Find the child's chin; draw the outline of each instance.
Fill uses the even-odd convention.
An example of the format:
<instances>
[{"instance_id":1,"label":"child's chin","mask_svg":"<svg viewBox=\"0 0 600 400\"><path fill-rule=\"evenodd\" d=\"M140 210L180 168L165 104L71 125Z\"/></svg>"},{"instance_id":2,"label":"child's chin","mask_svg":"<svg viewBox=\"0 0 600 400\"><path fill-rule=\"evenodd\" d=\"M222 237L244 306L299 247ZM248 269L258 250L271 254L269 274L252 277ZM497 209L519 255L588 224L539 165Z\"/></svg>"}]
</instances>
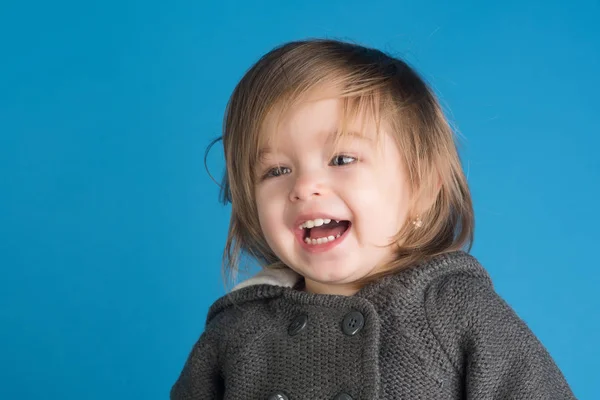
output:
<instances>
[{"instance_id":1,"label":"child's chin","mask_svg":"<svg viewBox=\"0 0 600 400\"><path fill-rule=\"evenodd\" d=\"M345 267L340 268L338 267L330 267L324 266L315 271L314 280L324 284L333 285L343 285L352 282L352 271Z\"/></svg>"}]
</instances>

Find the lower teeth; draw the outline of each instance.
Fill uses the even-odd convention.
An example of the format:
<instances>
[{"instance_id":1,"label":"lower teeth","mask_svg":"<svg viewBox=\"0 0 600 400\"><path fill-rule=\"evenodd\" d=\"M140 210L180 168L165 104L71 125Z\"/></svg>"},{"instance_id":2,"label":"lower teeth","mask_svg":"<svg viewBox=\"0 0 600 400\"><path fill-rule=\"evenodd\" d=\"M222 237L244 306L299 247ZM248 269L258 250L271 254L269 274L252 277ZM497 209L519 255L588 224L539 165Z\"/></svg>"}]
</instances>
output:
<instances>
[{"instance_id":1,"label":"lower teeth","mask_svg":"<svg viewBox=\"0 0 600 400\"><path fill-rule=\"evenodd\" d=\"M308 238L308 237L303 240L308 244L313 245L322 244L334 241L335 240L341 236L341 234L339 234L334 237L335 236L330 236L322 238L314 239Z\"/></svg>"}]
</instances>

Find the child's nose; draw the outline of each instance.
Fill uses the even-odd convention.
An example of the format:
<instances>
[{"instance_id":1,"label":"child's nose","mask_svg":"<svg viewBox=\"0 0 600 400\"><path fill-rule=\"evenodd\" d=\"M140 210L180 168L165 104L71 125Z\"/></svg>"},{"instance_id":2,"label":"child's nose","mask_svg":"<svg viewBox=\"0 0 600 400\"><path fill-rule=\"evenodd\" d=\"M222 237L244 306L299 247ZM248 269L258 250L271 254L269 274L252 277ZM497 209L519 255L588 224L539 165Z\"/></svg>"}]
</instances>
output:
<instances>
[{"instance_id":1,"label":"child's nose","mask_svg":"<svg viewBox=\"0 0 600 400\"><path fill-rule=\"evenodd\" d=\"M292 188L291 189L289 197L290 201L294 202L303 200L307 200L313 197L322 195L324 191L324 184L323 180L314 174L304 174L296 179Z\"/></svg>"}]
</instances>

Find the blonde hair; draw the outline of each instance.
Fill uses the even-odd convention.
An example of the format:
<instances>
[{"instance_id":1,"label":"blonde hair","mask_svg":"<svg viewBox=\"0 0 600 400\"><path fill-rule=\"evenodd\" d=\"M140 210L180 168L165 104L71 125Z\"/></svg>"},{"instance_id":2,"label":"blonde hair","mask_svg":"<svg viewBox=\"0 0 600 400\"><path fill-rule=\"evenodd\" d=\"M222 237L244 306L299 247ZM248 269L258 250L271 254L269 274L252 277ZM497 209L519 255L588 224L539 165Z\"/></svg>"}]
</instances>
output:
<instances>
[{"instance_id":1,"label":"blonde hair","mask_svg":"<svg viewBox=\"0 0 600 400\"><path fill-rule=\"evenodd\" d=\"M254 193L256 178L254 171L260 155L259 150L265 139L263 134L265 119L276 110L281 111L297 103L307 94L319 88L335 87L343 105L339 136L343 135L349 119L368 114L386 122L391 130L403 155L414 200L414 205L405 224L396 237L395 259L359 285L364 284L413 265L438 254L471 247L473 239L474 221L472 202L455 143L455 136L434 94L417 73L403 61L377 50L350 43L332 40L317 39L287 43L274 49L258 60L245 74L234 90L226 110L222 137L226 163L226 170L222 187L222 200L232 204L229 231L223 255L223 271L233 280L237 274L243 254L256 260L261 266L270 268L283 267L282 263L267 244L260 227ZM419 229L411 223L417 215L423 223Z\"/></svg>"}]
</instances>

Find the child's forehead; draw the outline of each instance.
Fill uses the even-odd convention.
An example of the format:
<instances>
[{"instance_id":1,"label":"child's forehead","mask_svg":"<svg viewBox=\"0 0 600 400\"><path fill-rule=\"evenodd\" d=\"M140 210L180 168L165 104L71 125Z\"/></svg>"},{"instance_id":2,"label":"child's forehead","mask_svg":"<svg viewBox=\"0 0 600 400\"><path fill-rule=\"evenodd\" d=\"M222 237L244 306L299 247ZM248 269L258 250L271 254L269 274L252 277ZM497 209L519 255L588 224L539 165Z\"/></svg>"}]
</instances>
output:
<instances>
[{"instance_id":1,"label":"child's forehead","mask_svg":"<svg viewBox=\"0 0 600 400\"><path fill-rule=\"evenodd\" d=\"M345 141L365 140L372 141L378 141L381 124L387 125L375 113L365 109L352 112L343 111L347 106L345 99L338 97L320 97L315 96L299 101L276 104L266 116L258 134L258 148L273 148L283 135L293 131L299 131L303 133L307 131L317 131L318 136L325 141L337 143ZM310 107L321 104L321 107Z\"/></svg>"}]
</instances>

